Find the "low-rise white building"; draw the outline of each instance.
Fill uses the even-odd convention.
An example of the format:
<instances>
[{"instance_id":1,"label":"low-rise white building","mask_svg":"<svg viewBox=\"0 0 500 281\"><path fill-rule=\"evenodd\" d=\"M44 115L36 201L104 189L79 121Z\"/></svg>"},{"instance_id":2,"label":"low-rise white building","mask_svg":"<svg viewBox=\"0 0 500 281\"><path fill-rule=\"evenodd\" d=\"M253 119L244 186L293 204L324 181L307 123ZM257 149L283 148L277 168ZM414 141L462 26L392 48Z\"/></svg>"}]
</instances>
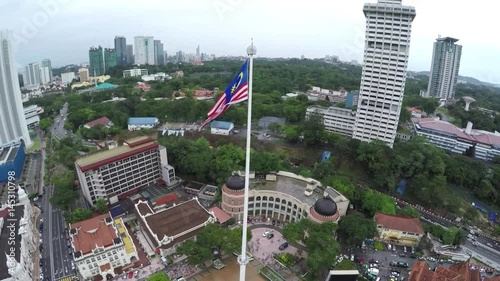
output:
<instances>
[{"instance_id":1,"label":"low-rise white building","mask_svg":"<svg viewBox=\"0 0 500 281\"><path fill-rule=\"evenodd\" d=\"M323 119L324 125L326 130L332 132L347 136L352 137L354 129L356 118L356 114L353 110L349 109L342 108L336 107L324 107L315 105L307 108L306 113L306 119L312 114L319 114Z\"/></svg>"},{"instance_id":2,"label":"low-rise white building","mask_svg":"<svg viewBox=\"0 0 500 281\"><path fill-rule=\"evenodd\" d=\"M143 76L148 75L148 70L146 69L141 69L133 68L135 69L124 70L123 72L123 76L124 78L131 77Z\"/></svg>"},{"instance_id":3,"label":"low-rise white building","mask_svg":"<svg viewBox=\"0 0 500 281\"><path fill-rule=\"evenodd\" d=\"M197 233L207 225L216 221L215 215L200 204L197 197L169 208L161 209L152 209L150 205L145 201L140 200L135 205L135 211L140 231L144 236L148 246L165 257L176 253L176 248L183 242L189 239L193 239Z\"/></svg>"},{"instance_id":4,"label":"low-rise white building","mask_svg":"<svg viewBox=\"0 0 500 281\"><path fill-rule=\"evenodd\" d=\"M472 129L473 124L469 121L467 128L463 129L459 128L453 124L430 117L431 118L412 118L413 128L415 134L426 137L429 143L431 143L445 150L459 154L463 154L467 151L472 149L474 158L490 161L496 156L500 156L500 133L496 132L490 132Z\"/></svg>"},{"instance_id":5,"label":"low-rise white building","mask_svg":"<svg viewBox=\"0 0 500 281\"><path fill-rule=\"evenodd\" d=\"M168 74L164 73L154 73L156 74L145 75L141 76L141 78L144 82L153 81L160 81L172 79L171 78Z\"/></svg>"},{"instance_id":6,"label":"low-rise white building","mask_svg":"<svg viewBox=\"0 0 500 281\"><path fill-rule=\"evenodd\" d=\"M28 129L33 129L39 125L40 119L39 115L43 113L44 112L43 108L40 107L36 105L29 105L31 106L24 107L24 112Z\"/></svg>"},{"instance_id":7,"label":"low-rise white building","mask_svg":"<svg viewBox=\"0 0 500 281\"><path fill-rule=\"evenodd\" d=\"M131 237L121 218L113 219L108 213L90 219L70 224L70 233L71 243L73 250L74 260L79 273L86 281L97 276L102 276L102 280L109 280L120 274L125 270L134 267L136 262L138 262L138 253Z\"/></svg>"},{"instance_id":8,"label":"low-rise white building","mask_svg":"<svg viewBox=\"0 0 500 281\"><path fill-rule=\"evenodd\" d=\"M149 129L153 128L158 125L159 125L159 119L155 117L130 117L128 120L128 129L129 131L133 131L143 129Z\"/></svg>"},{"instance_id":9,"label":"low-rise white building","mask_svg":"<svg viewBox=\"0 0 500 281\"><path fill-rule=\"evenodd\" d=\"M230 122L220 121L212 121L210 125L211 130L211 134L222 135L230 135L231 133L234 129L234 123Z\"/></svg>"},{"instance_id":10,"label":"low-rise white building","mask_svg":"<svg viewBox=\"0 0 500 281\"><path fill-rule=\"evenodd\" d=\"M34 267L36 266L34 256L38 255L37 248L38 233L34 223L35 219L32 207L27 195L23 189L19 188L17 192L14 190L7 190L9 200L17 198L19 202L10 206L0 209L0 281L17 281L36 280L39 276L33 276Z\"/></svg>"}]
</instances>

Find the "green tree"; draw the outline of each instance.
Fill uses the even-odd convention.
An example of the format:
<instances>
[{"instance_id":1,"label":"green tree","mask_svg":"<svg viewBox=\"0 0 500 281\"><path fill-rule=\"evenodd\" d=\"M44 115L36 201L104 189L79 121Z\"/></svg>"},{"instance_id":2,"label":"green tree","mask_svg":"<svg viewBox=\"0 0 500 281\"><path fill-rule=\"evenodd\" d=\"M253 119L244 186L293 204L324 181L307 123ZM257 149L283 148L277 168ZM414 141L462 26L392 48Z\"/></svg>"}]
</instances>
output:
<instances>
[{"instance_id":1,"label":"green tree","mask_svg":"<svg viewBox=\"0 0 500 281\"><path fill-rule=\"evenodd\" d=\"M40 120L39 125L40 129L45 131L49 129L52 125L53 124L53 120L49 118L44 118Z\"/></svg>"},{"instance_id":2,"label":"green tree","mask_svg":"<svg viewBox=\"0 0 500 281\"><path fill-rule=\"evenodd\" d=\"M160 271L153 274L148 277L147 276L147 281L171 281L171 279L162 271Z\"/></svg>"},{"instance_id":3,"label":"green tree","mask_svg":"<svg viewBox=\"0 0 500 281\"><path fill-rule=\"evenodd\" d=\"M421 216L419 212L415 209L411 207L407 206L404 207L398 210L398 213L402 215L414 218L419 218Z\"/></svg>"},{"instance_id":4,"label":"green tree","mask_svg":"<svg viewBox=\"0 0 500 281\"><path fill-rule=\"evenodd\" d=\"M260 151L256 151L252 150L251 155L251 160L250 162L252 170L257 172L264 173L268 173L272 171L279 171L284 166L283 161L278 154L270 152Z\"/></svg>"},{"instance_id":5,"label":"green tree","mask_svg":"<svg viewBox=\"0 0 500 281\"><path fill-rule=\"evenodd\" d=\"M371 217L377 212L388 214L396 214L396 206L395 202L391 197L384 194L379 193L372 190L367 190L362 196L362 207L365 212Z\"/></svg>"},{"instance_id":6,"label":"green tree","mask_svg":"<svg viewBox=\"0 0 500 281\"><path fill-rule=\"evenodd\" d=\"M364 240L373 238L377 232L376 225L373 219L366 219L363 215L359 214L353 214L342 217L339 223L339 227L338 231L339 235L343 238L346 243L350 245L360 245Z\"/></svg>"},{"instance_id":7,"label":"green tree","mask_svg":"<svg viewBox=\"0 0 500 281\"><path fill-rule=\"evenodd\" d=\"M333 157L331 158L320 162L315 164L315 166L313 170L313 177L318 180L323 181L326 179L335 175L336 171L335 163L336 163L334 158Z\"/></svg>"},{"instance_id":8,"label":"green tree","mask_svg":"<svg viewBox=\"0 0 500 281\"><path fill-rule=\"evenodd\" d=\"M304 143L309 146L314 146L319 144L323 142L325 134L325 131L323 119L320 114L312 114L304 121L302 130L304 139Z\"/></svg>"},{"instance_id":9,"label":"green tree","mask_svg":"<svg viewBox=\"0 0 500 281\"><path fill-rule=\"evenodd\" d=\"M73 223L88 219L92 217L92 210L88 209L78 208L72 211L66 212L64 213L66 219L69 223Z\"/></svg>"},{"instance_id":10,"label":"green tree","mask_svg":"<svg viewBox=\"0 0 500 281\"><path fill-rule=\"evenodd\" d=\"M76 192L73 188L73 180L74 180L72 172L67 170L61 170L54 174L51 178L54 185L55 190L52 196L49 200L52 205L58 208L61 208L66 210L70 208L78 198L78 194Z\"/></svg>"},{"instance_id":11,"label":"green tree","mask_svg":"<svg viewBox=\"0 0 500 281\"><path fill-rule=\"evenodd\" d=\"M99 213L103 214L108 212L107 204L108 204L106 200L102 199L97 199L95 204L94 207L95 211L99 212Z\"/></svg>"}]
</instances>

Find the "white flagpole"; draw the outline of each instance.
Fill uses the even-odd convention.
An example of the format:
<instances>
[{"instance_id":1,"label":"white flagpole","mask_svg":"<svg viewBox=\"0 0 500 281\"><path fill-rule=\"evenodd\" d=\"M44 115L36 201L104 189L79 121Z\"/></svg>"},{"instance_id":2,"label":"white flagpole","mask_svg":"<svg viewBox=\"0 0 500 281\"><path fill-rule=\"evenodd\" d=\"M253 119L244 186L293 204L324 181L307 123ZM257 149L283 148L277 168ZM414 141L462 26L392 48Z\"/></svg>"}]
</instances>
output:
<instances>
[{"instance_id":1,"label":"white flagpole","mask_svg":"<svg viewBox=\"0 0 500 281\"><path fill-rule=\"evenodd\" d=\"M245 177L244 204L243 213L242 232L242 236L241 255L237 258L240 265L240 281L245 281L246 271L246 266L249 262L246 249L247 243L247 230L249 195L249 187L250 165L251 134L252 110L252 94L253 72L253 57L256 53L257 50L253 44L253 38L252 43L247 49L247 53L249 57L248 85L248 112L247 119L246 154Z\"/></svg>"}]
</instances>

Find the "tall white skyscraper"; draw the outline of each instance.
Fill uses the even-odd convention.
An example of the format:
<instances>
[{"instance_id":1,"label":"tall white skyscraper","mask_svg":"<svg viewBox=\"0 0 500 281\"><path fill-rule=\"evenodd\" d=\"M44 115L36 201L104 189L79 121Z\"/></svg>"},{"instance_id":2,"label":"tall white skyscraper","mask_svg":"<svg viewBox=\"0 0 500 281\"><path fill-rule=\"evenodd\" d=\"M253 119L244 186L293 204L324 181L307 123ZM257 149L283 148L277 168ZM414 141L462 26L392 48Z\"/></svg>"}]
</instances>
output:
<instances>
[{"instance_id":1,"label":"tall white skyscraper","mask_svg":"<svg viewBox=\"0 0 500 281\"><path fill-rule=\"evenodd\" d=\"M155 53L154 38L151 36L138 36L134 38L135 64L139 65L143 65L147 64L151 65L155 65Z\"/></svg>"},{"instance_id":2,"label":"tall white skyscraper","mask_svg":"<svg viewBox=\"0 0 500 281\"><path fill-rule=\"evenodd\" d=\"M366 3L363 9L366 19L365 46L364 59L356 119L353 138L368 142L378 139L392 147L396 134L403 97L407 72L412 22L416 15L415 7L403 6L400 0L378 0L378 3Z\"/></svg>"},{"instance_id":3,"label":"tall white skyscraper","mask_svg":"<svg viewBox=\"0 0 500 281\"><path fill-rule=\"evenodd\" d=\"M45 66L42 66L40 69L40 76L41 82L43 85L48 84L51 80L50 70L49 67Z\"/></svg>"},{"instance_id":4,"label":"tall white skyscraper","mask_svg":"<svg viewBox=\"0 0 500 281\"><path fill-rule=\"evenodd\" d=\"M47 67L49 71L49 81L52 81L53 77L51 62L51 60L49 59L46 59L42 60L42 68L45 67Z\"/></svg>"},{"instance_id":5,"label":"tall white skyscraper","mask_svg":"<svg viewBox=\"0 0 500 281\"><path fill-rule=\"evenodd\" d=\"M448 37L443 38L439 37L434 44L430 76L427 93L429 97L436 97L442 99L453 99L455 95L455 87L458 79L460 63L462 51L462 46L455 44L459 39Z\"/></svg>"},{"instance_id":6,"label":"tall white skyscraper","mask_svg":"<svg viewBox=\"0 0 500 281\"><path fill-rule=\"evenodd\" d=\"M26 81L24 81L25 86L37 86L41 84L41 80L40 65L37 63L31 63L25 66L25 73Z\"/></svg>"},{"instance_id":7,"label":"tall white skyscraper","mask_svg":"<svg viewBox=\"0 0 500 281\"><path fill-rule=\"evenodd\" d=\"M13 57L12 42L12 31L0 31L0 145L11 143L23 139L27 147L31 145L31 141L26 123L19 85L18 76L15 66L15 61Z\"/></svg>"}]
</instances>

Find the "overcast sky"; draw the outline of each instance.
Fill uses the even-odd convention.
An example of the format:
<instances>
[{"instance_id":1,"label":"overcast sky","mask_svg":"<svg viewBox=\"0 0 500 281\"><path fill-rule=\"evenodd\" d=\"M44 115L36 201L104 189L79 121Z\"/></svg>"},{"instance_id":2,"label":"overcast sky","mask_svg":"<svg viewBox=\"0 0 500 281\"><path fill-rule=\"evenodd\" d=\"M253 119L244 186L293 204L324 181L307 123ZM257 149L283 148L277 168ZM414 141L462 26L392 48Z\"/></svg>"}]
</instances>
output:
<instances>
[{"instance_id":1,"label":"overcast sky","mask_svg":"<svg viewBox=\"0 0 500 281\"><path fill-rule=\"evenodd\" d=\"M16 60L22 65L32 62L39 62L44 58L51 58L53 67L74 63L88 62L88 47L100 45L113 48L114 35L125 35L128 44L133 44L133 36L146 35L162 40L166 50L170 55L179 50L193 54L197 45L201 45L201 52L218 55L244 55L252 36L258 51L258 56L273 57L301 57L313 58L336 54L342 60L357 60L362 63L365 18L362 10L364 2L376 2L376 0L217 0L84 0L0 0L0 29L10 29L15 32L17 40ZM416 7L417 15L413 23L409 68L416 71L430 70L433 43L439 35L458 38L463 46L460 74L474 77L486 82L500 83L500 72L496 72L500 59L500 38L490 29L497 18L497 1L487 0L464 1L446 0L403 0L403 4Z\"/></svg>"}]
</instances>

